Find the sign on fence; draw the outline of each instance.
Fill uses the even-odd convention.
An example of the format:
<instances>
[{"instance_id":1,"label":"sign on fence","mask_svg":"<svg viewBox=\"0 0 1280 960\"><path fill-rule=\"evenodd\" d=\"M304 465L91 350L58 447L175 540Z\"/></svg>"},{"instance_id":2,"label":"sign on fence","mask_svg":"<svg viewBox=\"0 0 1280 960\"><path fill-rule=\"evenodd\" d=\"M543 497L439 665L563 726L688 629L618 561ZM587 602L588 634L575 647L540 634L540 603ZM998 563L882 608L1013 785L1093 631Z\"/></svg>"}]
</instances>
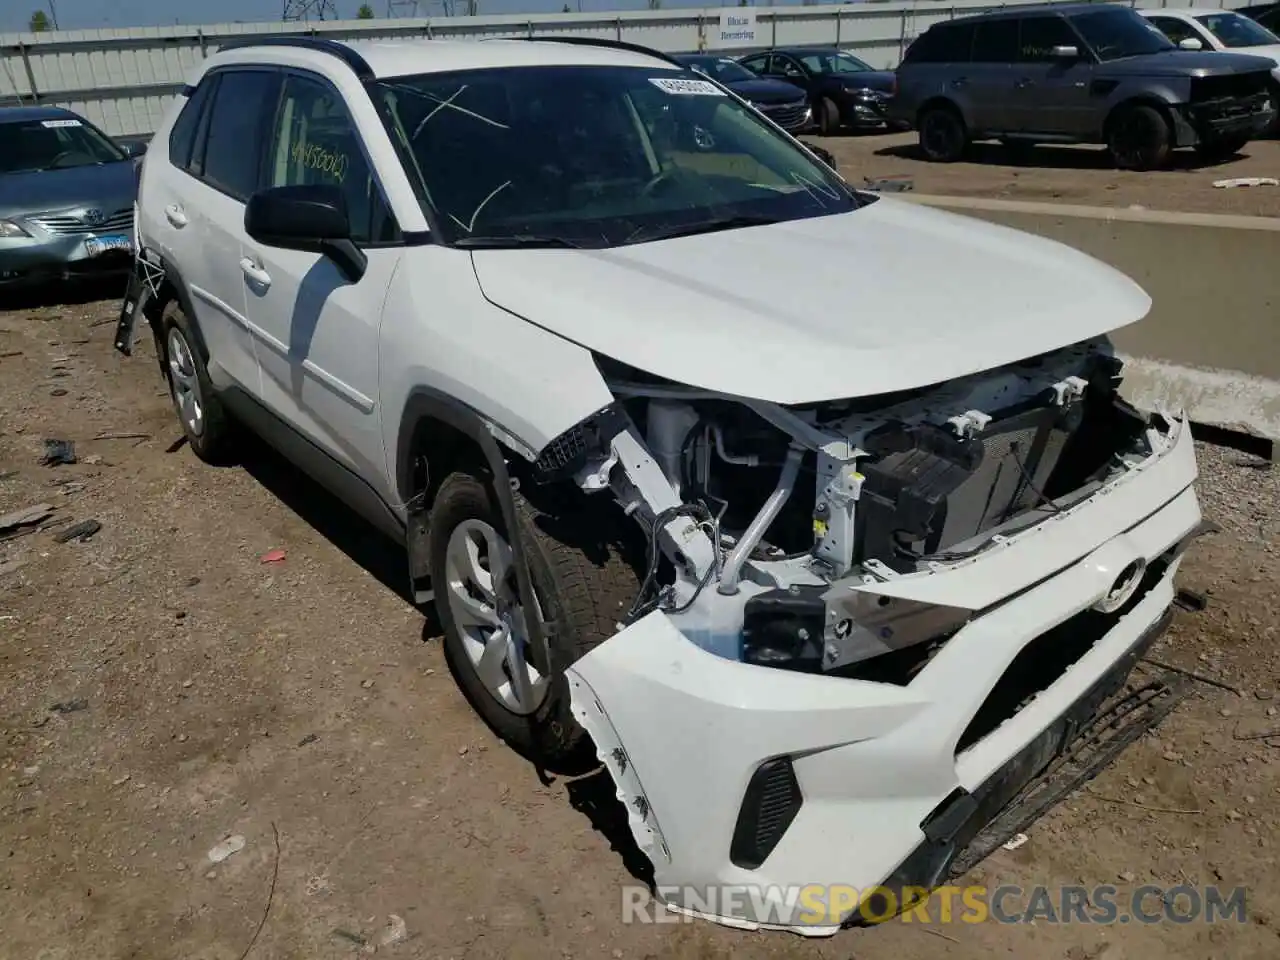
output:
<instances>
[{"instance_id":1,"label":"sign on fence","mask_svg":"<svg viewBox=\"0 0 1280 960\"><path fill-rule=\"evenodd\" d=\"M763 41L759 39L755 9L741 7L721 9L719 16L718 27L710 45L714 47L752 47L761 45Z\"/></svg>"}]
</instances>

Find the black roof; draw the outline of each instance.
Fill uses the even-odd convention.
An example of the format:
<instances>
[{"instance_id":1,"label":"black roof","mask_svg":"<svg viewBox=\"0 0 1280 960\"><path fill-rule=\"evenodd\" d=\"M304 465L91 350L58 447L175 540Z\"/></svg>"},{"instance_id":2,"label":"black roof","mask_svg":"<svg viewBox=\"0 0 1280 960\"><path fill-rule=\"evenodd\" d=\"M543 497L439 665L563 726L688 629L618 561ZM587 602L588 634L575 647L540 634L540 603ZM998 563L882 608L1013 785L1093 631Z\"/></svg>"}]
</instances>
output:
<instances>
[{"instance_id":1,"label":"black roof","mask_svg":"<svg viewBox=\"0 0 1280 960\"><path fill-rule=\"evenodd\" d=\"M63 108L52 106L0 106L0 123L74 118L80 119L77 114Z\"/></svg>"},{"instance_id":2,"label":"black roof","mask_svg":"<svg viewBox=\"0 0 1280 960\"><path fill-rule=\"evenodd\" d=\"M1116 8L1119 5L1104 3L1066 3L1062 4L1018 6L996 9L990 11L956 18L935 25L944 26L955 23L970 23L1002 19L1019 18L1034 15L1072 16L1088 12L1094 12Z\"/></svg>"}]
</instances>

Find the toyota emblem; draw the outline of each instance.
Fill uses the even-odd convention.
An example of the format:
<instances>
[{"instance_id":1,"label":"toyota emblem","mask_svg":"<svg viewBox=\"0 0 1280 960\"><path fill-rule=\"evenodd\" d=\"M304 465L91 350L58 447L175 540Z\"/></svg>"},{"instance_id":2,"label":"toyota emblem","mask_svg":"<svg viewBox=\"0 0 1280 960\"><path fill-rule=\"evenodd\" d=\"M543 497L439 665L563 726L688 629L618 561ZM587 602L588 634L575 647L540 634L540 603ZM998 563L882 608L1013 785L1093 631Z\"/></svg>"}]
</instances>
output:
<instances>
[{"instance_id":1,"label":"toyota emblem","mask_svg":"<svg viewBox=\"0 0 1280 960\"><path fill-rule=\"evenodd\" d=\"M102 223L105 219L105 214L100 209L88 209L82 215L82 219L86 224L93 225Z\"/></svg>"}]
</instances>

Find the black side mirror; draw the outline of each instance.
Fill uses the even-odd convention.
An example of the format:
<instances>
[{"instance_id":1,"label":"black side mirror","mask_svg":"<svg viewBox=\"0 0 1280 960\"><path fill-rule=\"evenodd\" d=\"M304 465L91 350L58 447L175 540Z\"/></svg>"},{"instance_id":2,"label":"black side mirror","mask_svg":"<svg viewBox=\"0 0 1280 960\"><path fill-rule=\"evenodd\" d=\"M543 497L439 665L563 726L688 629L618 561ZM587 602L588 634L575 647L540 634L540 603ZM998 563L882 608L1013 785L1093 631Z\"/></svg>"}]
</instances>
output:
<instances>
[{"instance_id":1,"label":"black side mirror","mask_svg":"<svg viewBox=\"0 0 1280 960\"><path fill-rule=\"evenodd\" d=\"M299 185L268 188L251 196L246 207L244 224L246 232L250 237L265 245L320 253L332 260L347 279L354 283L363 276L367 266L367 256L352 242L349 218L344 196L338 188L327 185Z\"/></svg>"},{"instance_id":2,"label":"black side mirror","mask_svg":"<svg viewBox=\"0 0 1280 960\"><path fill-rule=\"evenodd\" d=\"M118 144L127 157L134 159L142 157L147 153L148 145L145 141L133 140L124 140Z\"/></svg>"}]
</instances>

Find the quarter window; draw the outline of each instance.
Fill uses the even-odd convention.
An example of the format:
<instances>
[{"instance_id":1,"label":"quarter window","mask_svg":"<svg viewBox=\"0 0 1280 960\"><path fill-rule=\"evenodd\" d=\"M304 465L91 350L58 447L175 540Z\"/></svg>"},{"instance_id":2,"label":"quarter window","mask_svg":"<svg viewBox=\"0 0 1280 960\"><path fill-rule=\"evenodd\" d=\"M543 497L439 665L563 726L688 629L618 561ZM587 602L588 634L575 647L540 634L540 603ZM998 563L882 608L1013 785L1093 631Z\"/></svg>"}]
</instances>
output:
<instances>
[{"instance_id":1,"label":"quarter window","mask_svg":"<svg viewBox=\"0 0 1280 960\"><path fill-rule=\"evenodd\" d=\"M921 35L910 47L905 58L906 63L963 63L969 61L974 31L973 24L960 23L934 26Z\"/></svg>"},{"instance_id":2,"label":"quarter window","mask_svg":"<svg viewBox=\"0 0 1280 960\"><path fill-rule=\"evenodd\" d=\"M398 237L397 226L385 202L362 149L359 135L340 95L330 85L305 77L291 75L286 77L271 139L267 176L268 186L327 185L338 187L344 196L352 228L352 240L364 243L394 242Z\"/></svg>"},{"instance_id":3,"label":"quarter window","mask_svg":"<svg viewBox=\"0 0 1280 960\"><path fill-rule=\"evenodd\" d=\"M197 129L202 111L209 98L210 92L217 80L216 76L204 78L186 100L171 130L168 145L170 162L175 166L185 170L190 165Z\"/></svg>"}]
</instances>

